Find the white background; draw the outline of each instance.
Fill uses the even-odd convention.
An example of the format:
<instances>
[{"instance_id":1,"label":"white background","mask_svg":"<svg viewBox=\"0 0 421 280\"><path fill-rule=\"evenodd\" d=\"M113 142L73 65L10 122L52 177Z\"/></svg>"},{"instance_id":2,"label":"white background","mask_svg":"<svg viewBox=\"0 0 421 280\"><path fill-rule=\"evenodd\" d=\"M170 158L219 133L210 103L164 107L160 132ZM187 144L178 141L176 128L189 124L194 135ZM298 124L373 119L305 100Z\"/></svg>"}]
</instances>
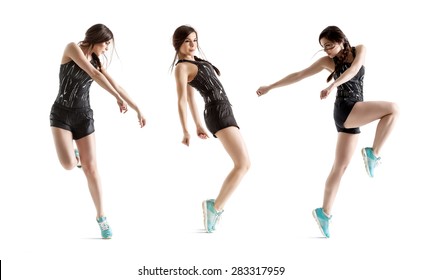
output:
<instances>
[{"instance_id":1,"label":"white background","mask_svg":"<svg viewBox=\"0 0 421 280\"><path fill-rule=\"evenodd\" d=\"M0 257L4 279L383 279L419 279L420 220L419 137L419 31L420 21L414 1L383 1L377 5L364 1L125 1L25 1L2 2L0 11L1 97ZM392 100L400 105L401 117L382 153L383 163L372 180L365 174L360 148L372 145L376 123L363 127L355 155L344 177L333 209L332 238L323 239L311 215L312 209L321 206L325 180L332 164L337 135L332 116L334 94L321 102L318 94L326 85L327 71L299 83L275 90L260 99L254 93L259 86L271 83L294 71L301 70L321 56L318 35L327 25L337 25L344 31L352 45L365 44L367 48L365 88L365 100ZM86 29L97 23L105 23L114 33L117 52L108 70L136 101L147 118L147 126L140 130L133 110L122 116L112 96L95 84L91 87L91 105L94 110L99 168L103 184L106 213L114 231L113 240L100 240L95 212L82 170L65 171L58 162L49 125L49 111L58 91L58 70L64 46L69 42L83 40ZM222 71L221 80L233 105L234 112L249 150L253 166L228 204L218 231L214 234L203 234L201 200L216 196L231 164L219 141L212 137L205 141L193 137L189 149L180 143L182 136L177 110L174 78L169 69L174 56L171 39L174 29L184 23L197 28L200 45L208 59ZM194 265L199 268L218 268L229 271L218 277L141 277L136 274L141 267L189 268ZM284 276L229 276L232 266L285 266ZM204 104L198 93L197 100L200 110ZM190 118L189 127L194 134L194 127Z\"/></svg>"}]
</instances>

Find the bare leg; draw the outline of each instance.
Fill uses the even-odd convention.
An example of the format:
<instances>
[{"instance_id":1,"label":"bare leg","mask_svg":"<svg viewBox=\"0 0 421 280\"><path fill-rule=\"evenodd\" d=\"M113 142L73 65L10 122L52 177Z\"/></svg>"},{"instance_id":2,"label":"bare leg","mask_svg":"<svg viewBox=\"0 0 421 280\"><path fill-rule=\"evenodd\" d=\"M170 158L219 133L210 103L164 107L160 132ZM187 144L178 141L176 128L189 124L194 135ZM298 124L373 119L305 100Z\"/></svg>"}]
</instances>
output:
<instances>
[{"instance_id":1,"label":"bare leg","mask_svg":"<svg viewBox=\"0 0 421 280\"><path fill-rule=\"evenodd\" d=\"M102 216L104 216L103 208L101 183L97 167L96 156L96 149L95 134L93 133L76 141L77 146L79 150L82 167L84 172L87 179L89 190L96 208L97 214L97 219Z\"/></svg>"},{"instance_id":2,"label":"bare leg","mask_svg":"<svg viewBox=\"0 0 421 280\"><path fill-rule=\"evenodd\" d=\"M216 135L223 145L225 149L233 161L234 165L233 169L228 175L223 183L219 194L215 201L215 209L219 211L223 209L225 204L236 188L250 167L250 163L248 154L246 146L239 130L237 127L228 127L217 132Z\"/></svg>"},{"instance_id":3,"label":"bare leg","mask_svg":"<svg viewBox=\"0 0 421 280\"><path fill-rule=\"evenodd\" d=\"M380 120L377 126L376 132L372 147L375 155L378 156L380 153L380 151L391 132L396 122L399 112L398 106L395 103L383 101L370 101L366 102L357 102L354 106L344 125L347 127L357 127L362 126L378 119Z\"/></svg>"},{"instance_id":4,"label":"bare leg","mask_svg":"<svg viewBox=\"0 0 421 280\"><path fill-rule=\"evenodd\" d=\"M338 133L338 136L334 163L330 173L326 181L325 186L323 206L323 211L328 215L330 215L335 198L343 175L350 162L356 147L358 140L358 134Z\"/></svg>"},{"instance_id":5,"label":"bare leg","mask_svg":"<svg viewBox=\"0 0 421 280\"><path fill-rule=\"evenodd\" d=\"M61 164L66 170L71 170L76 166L77 162L74 151L73 140L72 133L67 130L55 127L51 127L55 145L58 157Z\"/></svg>"}]
</instances>

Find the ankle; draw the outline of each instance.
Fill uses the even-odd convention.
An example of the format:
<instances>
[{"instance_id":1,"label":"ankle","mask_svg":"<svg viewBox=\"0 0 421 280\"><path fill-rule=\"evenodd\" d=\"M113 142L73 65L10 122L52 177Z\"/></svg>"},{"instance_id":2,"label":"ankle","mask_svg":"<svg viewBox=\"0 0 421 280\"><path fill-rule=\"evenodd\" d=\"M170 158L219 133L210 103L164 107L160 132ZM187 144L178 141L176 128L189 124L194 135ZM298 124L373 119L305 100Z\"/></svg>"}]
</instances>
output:
<instances>
[{"instance_id":1,"label":"ankle","mask_svg":"<svg viewBox=\"0 0 421 280\"><path fill-rule=\"evenodd\" d=\"M215 202L214 205L214 209L218 212L222 212L223 211L223 207L220 206L222 205L220 205Z\"/></svg>"}]
</instances>

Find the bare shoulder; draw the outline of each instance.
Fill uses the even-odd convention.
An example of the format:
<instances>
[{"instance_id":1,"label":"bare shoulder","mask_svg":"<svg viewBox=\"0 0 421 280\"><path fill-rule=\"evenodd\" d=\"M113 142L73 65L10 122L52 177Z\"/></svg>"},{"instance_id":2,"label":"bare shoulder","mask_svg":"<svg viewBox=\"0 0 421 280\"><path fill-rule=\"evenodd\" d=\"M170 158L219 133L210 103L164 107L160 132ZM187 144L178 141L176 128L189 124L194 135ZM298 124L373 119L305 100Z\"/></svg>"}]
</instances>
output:
<instances>
[{"instance_id":1,"label":"bare shoulder","mask_svg":"<svg viewBox=\"0 0 421 280\"><path fill-rule=\"evenodd\" d=\"M66 45L68 46L66 47L75 48L79 46L74 42L70 42Z\"/></svg>"},{"instance_id":2,"label":"bare shoulder","mask_svg":"<svg viewBox=\"0 0 421 280\"><path fill-rule=\"evenodd\" d=\"M176 75L185 74L189 75L193 72L194 66L194 65L190 63L185 63L181 62L177 64L176 63L175 69L175 73Z\"/></svg>"},{"instance_id":3,"label":"bare shoulder","mask_svg":"<svg viewBox=\"0 0 421 280\"><path fill-rule=\"evenodd\" d=\"M325 64L332 62L333 62L333 59L331 58L327 55L326 55L322 57L316 61L316 63Z\"/></svg>"},{"instance_id":4,"label":"bare shoulder","mask_svg":"<svg viewBox=\"0 0 421 280\"><path fill-rule=\"evenodd\" d=\"M357 45L355 46L356 54L356 58L358 58L362 59L363 62L366 55L366 47L364 45L360 44L361 45Z\"/></svg>"},{"instance_id":5,"label":"bare shoulder","mask_svg":"<svg viewBox=\"0 0 421 280\"><path fill-rule=\"evenodd\" d=\"M178 62L175 66L175 70L178 71L182 71L186 69L187 69L187 63Z\"/></svg>"},{"instance_id":6,"label":"bare shoulder","mask_svg":"<svg viewBox=\"0 0 421 280\"><path fill-rule=\"evenodd\" d=\"M356 44L355 48L357 52L360 51L366 51L366 49L365 45L361 44L357 45Z\"/></svg>"},{"instance_id":7,"label":"bare shoulder","mask_svg":"<svg viewBox=\"0 0 421 280\"><path fill-rule=\"evenodd\" d=\"M320 59L315 62L316 63L318 63L321 67L330 71L334 71L332 70L336 67L335 66L333 59L326 55L326 56L321 57Z\"/></svg>"},{"instance_id":8,"label":"bare shoulder","mask_svg":"<svg viewBox=\"0 0 421 280\"><path fill-rule=\"evenodd\" d=\"M179 63L175 65L174 74L175 77L177 81L186 81L189 74L188 73L188 65L185 65L188 63Z\"/></svg>"},{"instance_id":9,"label":"bare shoulder","mask_svg":"<svg viewBox=\"0 0 421 280\"><path fill-rule=\"evenodd\" d=\"M80 50L79 46L74 42L69 42L65 47L63 54L62 60L62 64L64 64L69 62L72 60L72 56Z\"/></svg>"},{"instance_id":10,"label":"bare shoulder","mask_svg":"<svg viewBox=\"0 0 421 280\"><path fill-rule=\"evenodd\" d=\"M73 52L78 50L79 48L79 47L75 42L71 42L67 44L65 48L65 52Z\"/></svg>"},{"instance_id":11,"label":"bare shoulder","mask_svg":"<svg viewBox=\"0 0 421 280\"><path fill-rule=\"evenodd\" d=\"M67 44L64 49L63 55L61 60L61 64L65 64L73 60L71 58L71 53L75 51L77 46L74 42L71 42Z\"/></svg>"}]
</instances>

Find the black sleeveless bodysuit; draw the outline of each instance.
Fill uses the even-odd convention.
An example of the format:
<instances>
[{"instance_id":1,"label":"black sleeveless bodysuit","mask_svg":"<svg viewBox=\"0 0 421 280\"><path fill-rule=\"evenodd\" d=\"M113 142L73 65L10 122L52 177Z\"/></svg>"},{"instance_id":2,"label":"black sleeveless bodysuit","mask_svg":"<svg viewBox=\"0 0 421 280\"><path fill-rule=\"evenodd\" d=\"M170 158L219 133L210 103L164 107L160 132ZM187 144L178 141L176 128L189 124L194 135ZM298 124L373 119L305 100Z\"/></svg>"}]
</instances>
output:
<instances>
[{"instance_id":1,"label":"black sleeveless bodysuit","mask_svg":"<svg viewBox=\"0 0 421 280\"><path fill-rule=\"evenodd\" d=\"M208 130L216 137L216 133L220 130L227 127L234 126L238 127L229 101L224 89L217 76L211 64L206 61L179 60L176 64L186 62L194 64L198 67L197 75L188 84L199 91L205 103L204 118Z\"/></svg>"},{"instance_id":2,"label":"black sleeveless bodysuit","mask_svg":"<svg viewBox=\"0 0 421 280\"><path fill-rule=\"evenodd\" d=\"M77 140L86 136L94 132L95 130L94 125L93 112L90 106L90 101L89 92L93 79L73 61L60 65L59 80L59 92L51 109L50 116L50 126L61 128L72 132L73 139ZM91 64L96 67L95 61L91 61Z\"/></svg>"},{"instance_id":3,"label":"black sleeveless bodysuit","mask_svg":"<svg viewBox=\"0 0 421 280\"><path fill-rule=\"evenodd\" d=\"M364 64L353 78L337 87L337 92L336 99L334 105L334 118L336 127L338 132L350 133L351 134L356 134L360 133L360 129L358 127L354 128L345 128L344 123L349 115L354 105L358 102L363 101L363 83L365 71ZM352 63L344 63L337 73L335 71L334 78L335 80L339 78L341 74L342 74L350 67ZM352 47L352 53L355 58L356 52L355 47ZM337 57L333 58L335 65L338 63Z\"/></svg>"},{"instance_id":4,"label":"black sleeveless bodysuit","mask_svg":"<svg viewBox=\"0 0 421 280\"><path fill-rule=\"evenodd\" d=\"M90 107L90 103L89 94L90 87L93 81L91 77L83 70L73 61L60 65L60 71L59 75L60 83L59 92L55 101L56 103L68 108L85 108ZM94 61L90 62L95 66Z\"/></svg>"}]
</instances>

